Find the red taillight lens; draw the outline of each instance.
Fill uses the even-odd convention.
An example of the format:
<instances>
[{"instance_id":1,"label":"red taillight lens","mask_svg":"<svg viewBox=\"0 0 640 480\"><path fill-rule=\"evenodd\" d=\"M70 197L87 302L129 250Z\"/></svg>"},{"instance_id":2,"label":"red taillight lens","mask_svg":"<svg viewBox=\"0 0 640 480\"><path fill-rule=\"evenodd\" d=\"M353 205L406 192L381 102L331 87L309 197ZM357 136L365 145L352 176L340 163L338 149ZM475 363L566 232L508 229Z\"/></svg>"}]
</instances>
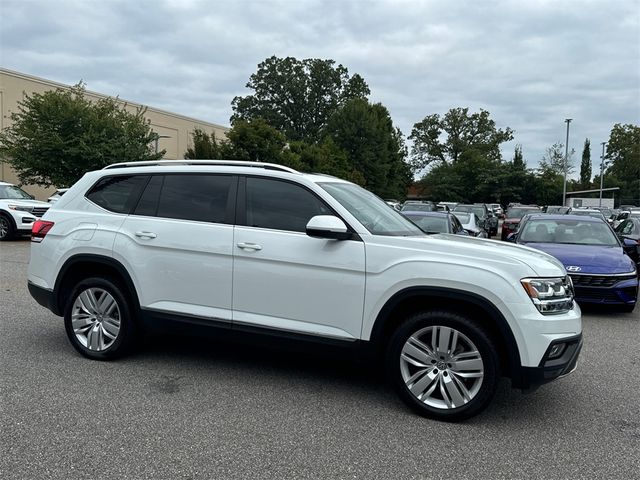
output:
<instances>
[{"instance_id":1,"label":"red taillight lens","mask_svg":"<svg viewBox=\"0 0 640 480\"><path fill-rule=\"evenodd\" d=\"M31 242L39 243L43 240L46 235L54 225L54 222L43 220L37 220L32 226Z\"/></svg>"}]
</instances>

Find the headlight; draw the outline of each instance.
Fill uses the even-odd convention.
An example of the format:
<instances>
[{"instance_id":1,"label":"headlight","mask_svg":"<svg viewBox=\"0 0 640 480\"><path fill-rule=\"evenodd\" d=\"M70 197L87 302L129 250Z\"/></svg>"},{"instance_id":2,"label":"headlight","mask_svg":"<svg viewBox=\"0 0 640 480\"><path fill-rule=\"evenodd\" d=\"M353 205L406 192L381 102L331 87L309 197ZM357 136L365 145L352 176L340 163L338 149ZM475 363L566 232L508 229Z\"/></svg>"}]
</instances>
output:
<instances>
[{"instance_id":1,"label":"headlight","mask_svg":"<svg viewBox=\"0 0 640 480\"><path fill-rule=\"evenodd\" d=\"M565 313L573 309L573 300L574 296L572 280L569 276L554 278L526 278L521 280L522 285L536 307L544 315Z\"/></svg>"},{"instance_id":2,"label":"headlight","mask_svg":"<svg viewBox=\"0 0 640 480\"><path fill-rule=\"evenodd\" d=\"M26 206L22 206L10 204L8 206L9 209L19 211L32 212L32 207Z\"/></svg>"}]
</instances>

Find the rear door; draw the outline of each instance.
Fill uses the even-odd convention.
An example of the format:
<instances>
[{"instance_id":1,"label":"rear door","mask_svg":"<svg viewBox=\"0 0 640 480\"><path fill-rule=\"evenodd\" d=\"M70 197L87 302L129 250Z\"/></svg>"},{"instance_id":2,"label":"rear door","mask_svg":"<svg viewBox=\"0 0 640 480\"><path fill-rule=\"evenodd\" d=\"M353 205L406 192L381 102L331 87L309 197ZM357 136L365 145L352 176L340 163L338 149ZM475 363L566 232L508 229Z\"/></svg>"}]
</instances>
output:
<instances>
[{"instance_id":1,"label":"rear door","mask_svg":"<svg viewBox=\"0 0 640 480\"><path fill-rule=\"evenodd\" d=\"M142 308L158 313L174 313L205 320L226 323L230 326L231 320L233 220L238 177L233 175L201 174L174 174L154 175L149 181L132 214L128 216L121 227L114 246L114 256L127 266L134 279Z\"/></svg>"},{"instance_id":2,"label":"rear door","mask_svg":"<svg viewBox=\"0 0 640 480\"><path fill-rule=\"evenodd\" d=\"M239 213L234 240L233 310L234 328L254 326L326 337L353 340L359 338L361 333L365 286L365 245L360 239L342 241L313 238L306 235L305 226L314 215L335 215L330 207L310 190L299 184L279 179L250 176L240 183L238 207Z\"/></svg>"}]
</instances>

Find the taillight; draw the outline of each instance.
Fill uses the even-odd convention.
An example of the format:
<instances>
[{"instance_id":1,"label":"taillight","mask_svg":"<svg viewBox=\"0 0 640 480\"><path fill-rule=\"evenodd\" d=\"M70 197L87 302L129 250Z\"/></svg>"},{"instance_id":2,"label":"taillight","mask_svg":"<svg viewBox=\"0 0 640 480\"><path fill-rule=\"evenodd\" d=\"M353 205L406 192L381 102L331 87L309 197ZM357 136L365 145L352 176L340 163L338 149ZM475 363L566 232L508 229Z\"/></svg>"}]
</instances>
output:
<instances>
[{"instance_id":1,"label":"taillight","mask_svg":"<svg viewBox=\"0 0 640 480\"><path fill-rule=\"evenodd\" d=\"M32 226L31 241L34 242L39 243L43 240L46 235L54 225L54 222L43 220L37 220Z\"/></svg>"}]
</instances>

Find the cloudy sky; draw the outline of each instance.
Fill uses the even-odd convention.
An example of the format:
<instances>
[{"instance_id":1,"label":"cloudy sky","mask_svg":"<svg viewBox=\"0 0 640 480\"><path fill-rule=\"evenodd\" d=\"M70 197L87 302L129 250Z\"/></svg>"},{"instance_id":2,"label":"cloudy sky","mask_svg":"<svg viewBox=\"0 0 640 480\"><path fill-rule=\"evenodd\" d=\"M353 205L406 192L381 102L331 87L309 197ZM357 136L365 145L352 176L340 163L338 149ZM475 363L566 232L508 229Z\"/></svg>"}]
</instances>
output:
<instances>
[{"instance_id":1,"label":"cloudy sky","mask_svg":"<svg viewBox=\"0 0 640 480\"><path fill-rule=\"evenodd\" d=\"M569 146L580 156L585 138L591 138L594 173L599 166L600 142L606 141L614 123L640 123L640 0L486 1L300 1L84 0L0 0L0 66L68 84L85 80L87 89L228 126L233 96L251 93L244 86L259 62L272 55L305 58L330 58L363 76L371 88L371 100L386 105L396 125L408 136L414 123L433 113L444 113L454 106L488 110L498 126L515 129L515 140L504 146L503 154L510 158L516 143L521 143L529 166L535 166L549 145L565 141L565 118L572 118Z\"/></svg>"}]
</instances>

